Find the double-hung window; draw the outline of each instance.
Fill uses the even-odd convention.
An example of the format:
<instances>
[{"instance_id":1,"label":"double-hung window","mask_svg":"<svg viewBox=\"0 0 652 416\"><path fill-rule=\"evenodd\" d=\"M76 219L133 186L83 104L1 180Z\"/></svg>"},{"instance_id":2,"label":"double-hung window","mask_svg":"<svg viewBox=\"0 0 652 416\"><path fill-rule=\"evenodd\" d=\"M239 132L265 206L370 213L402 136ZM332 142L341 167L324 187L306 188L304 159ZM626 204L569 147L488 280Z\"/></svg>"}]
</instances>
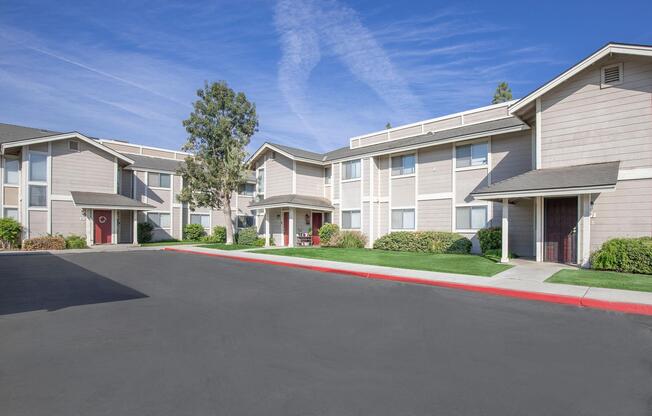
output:
<instances>
[{"instance_id":1,"label":"double-hung window","mask_svg":"<svg viewBox=\"0 0 652 416\"><path fill-rule=\"evenodd\" d=\"M483 142L466 145L456 147L456 167L460 168L476 166L482 166L488 163L488 142Z\"/></svg>"},{"instance_id":2,"label":"double-hung window","mask_svg":"<svg viewBox=\"0 0 652 416\"><path fill-rule=\"evenodd\" d=\"M207 229L210 228L210 218L209 214L190 214L190 223L193 224L200 224L203 228Z\"/></svg>"},{"instance_id":3,"label":"double-hung window","mask_svg":"<svg viewBox=\"0 0 652 416\"><path fill-rule=\"evenodd\" d=\"M41 208L47 206L47 179L48 175L47 168L47 154L45 153L30 151L29 154L29 173L28 177L29 181L28 190L28 199L29 207L37 207Z\"/></svg>"},{"instance_id":4,"label":"double-hung window","mask_svg":"<svg viewBox=\"0 0 652 416\"><path fill-rule=\"evenodd\" d=\"M170 213L158 213L152 212L147 214L148 221L151 223L154 228L170 229Z\"/></svg>"},{"instance_id":5,"label":"double-hung window","mask_svg":"<svg viewBox=\"0 0 652 416\"><path fill-rule=\"evenodd\" d=\"M246 184L241 184L239 187L238 193L241 195L246 196L253 196L255 189L255 185L251 183L244 183Z\"/></svg>"},{"instance_id":6,"label":"double-hung window","mask_svg":"<svg viewBox=\"0 0 652 416\"><path fill-rule=\"evenodd\" d=\"M392 176L409 175L415 173L415 154L399 156L392 157Z\"/></svg>"},{"instance_id":7,"label":"double-hung window","mask_svg":"<svg viewBox=\"0 0 652 416\"><path fill-rule=\"evenodd\" d=\"M324 170L325 184L327 185L331 185L332 171L331 167L326 167Z\"/></svg>"},{"instance_id":8,"label":"double-hung window","mask_svg":"<svg viewBox=\"0 0 652 416\"><path fill-rule=\"evenodd\" d=\"M255 218L254 216L244 215L238 215L237 218L237 227L240 228L245 228L254 226L255 222Z\"/></svg>"},{"instance_id":9,"label":"double-hung window","mask_svg":"<svg viewBox=\"0 0 652 416\"><path fill-rule=\"evenodd\" d=\"M456 207L456 228L459 230L476 230L487 227L487 206L468 206L466 207Z\"/></svg>"},{"instance_id":10,"label":"double-hung window","mask_svg":"<svg viewBox=\"0 0 652 416\"><path fill-rule=\"evenodd\" d=\"M10 185L19 185L19 171L20 163L18 159L12 159L6 158L4 168L4 183Z\"/></svg>"},{"instance_id":11,"label":"double-hung window","mask_svg":"<svg viewBox=\"0 0 652 416\"><path fill-rule=\"evenodd\" d=\"M342 211L342 229L361 229L361 221L360 210L351 210L349 211Z\"/></svg>"},{"instance_id":12,"label":"double-hung window","mask_svg":"<svg viewBox=\"0 0 652 416\"><path fill-rule=\"evenodd\" d=\"M343 180L357 179L361 177L361 159L343 162L342 166L343 176Z\"/></svg>"},{"instance_id":13,"label":"double-hung window","mask_svg":"<svg viewBox=\"0 0 652 416\"><path fill-rule=\"evenodd\" d=\"M169 189L171 185L171 179L170 174L159 173L155 173L149 172L148 175L148 186L155 188L164 188Z\"/></svg>"},{"instance_id":14,"label":"double-hung window","mask_svg":"<svg viewBox=\"0 0 652 416\"><path fill-rule=\"evenodd\" d=\"M7 218L11 218L17 221L19 221L18 214L18 209L16 208L4 208L4 217Z\"/></svg>"},{"instance_id":15,"label":"double-hung window","mask_svg":"<svg viewBox=\"0 0 652 416\"><path fill-rule=\"evenodd\" d=\"M264 199L265 185L265 172L264 168L260 168L257 170L256 183L256 188L257 200L261 200Z\"/></svg>"},{"instance_id":16,"label":"double-hung window","mask_svg":"<svg viewBox=\"0 0 652 416\"><path fill-rule=\"evenodd\" d=\"M392 209L392 222L391 227L395 230L411 230L415 229L415 209Z\"/></svg>"}]
</instances>

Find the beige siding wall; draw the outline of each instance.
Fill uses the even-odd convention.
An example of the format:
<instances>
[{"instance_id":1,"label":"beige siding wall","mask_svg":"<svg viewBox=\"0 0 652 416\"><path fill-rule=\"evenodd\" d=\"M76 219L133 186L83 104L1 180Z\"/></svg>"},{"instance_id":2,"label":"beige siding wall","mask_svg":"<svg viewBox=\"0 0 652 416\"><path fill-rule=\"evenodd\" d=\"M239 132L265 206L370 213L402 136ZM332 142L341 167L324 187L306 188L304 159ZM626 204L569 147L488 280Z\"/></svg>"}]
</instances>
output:
<instances>
[{"instance_id":1,"label":"beige siding wall","mask_svg":"<svg viewBox=\"0 0 652 416\"><path fill-rule=\"evenodd\" d=\"M415 190L415 176L410 177L395 178L391 180L391 201L392 207L410 207L415 205L415 199L416 195Z\"/></svg>"},{"instance_id":2,"label":"beige siding wall","mask_svg":"<svg viewBox=\"0 0 652 416\"><path fill-rule=\"evenodd\" d=\"M363 205L362 212L362 228L361 230L364 235L368 238L370 234L371 225L370 220L371 222L370 211L370 203L368 202L363 202L362 207Z\"/></svg>"},{"instance_id":3,"label":"beige siding wall","mask_svg":"<svg viewBox=\"0 0 652 416\"><path fill-rule=\"evenodd\" d=\"M340 185L339 187L341 171L340 173L341 166L342 165L339 163L333 164L332 171L333 180L332 178L333 190L333 200L338 200L340 197Z\"/></svg>"},{"instance_id":4,"label":"beige siding wall","mask_svg":"<svg viewBox=\"0 0 652 416\"><path fill-rule=\"evenodd\" d=\"M460 204L472 202L474 200L469 194L477 189L487 185L487 169L473 169L475 170L457 171L456 174L456 203Z\"/></svg>"},{"instance_id":5,"label":"beige siding wall","mask_svg":"<svg viewBox=\"0 0 652 416\"><path fill-rule=\"evenodd\" d=\"M370 176L370 158L362 158L362 176L363 184L362 182L363 192L363 196L367 198L370 194L370 183L371 185Z\"/></svg>"},{"instance_id":6,"label":"beige siding wall","mask_svg":"<svg viewBox=\"0 0 652 416\"><path fill-rule=\"evenodd\" d=\"M177 175L174 175L172 179L173 193L174 197L173 199L173 203L179 203L177 199L177 197L180 192L182 188L182 177Z\"/></svg>"},{"instance_id":7,"label":"beige siding wall","mask_svg":"<svg viewBox=\"0 0 652 416\"><path fill-rule=\"evenodd\" d=\"M509 240L508 244L510 253L511 251L522 257L531 257L535 255L534 234L534 221L535 209L533 200L524 199L520 199L509 205ZM491 226L501 227L502 207L502 203L493 203L493 219L491 219Z\"/></svg>"},{"instance_id":8,"label":"beige siding wall","mask_svg":"<svg viewBox=\"0 0 652 416\"><path fill-rule=\"evenodd\" d=\"M152 232L152 241L157 241L173 239L172 230L158 229L154 229Z\"/></svg>"},{"instance_id":9,"label":"beige siding wall","mask_svg":"<svg viewBox=\"0 0 652 416\"><path fill-rule=\"evenodd\" d=\"M492 165L491 176L491 182L495 183L533 169L532 156L532 136L531 131L513 133L497 136L493 136L491 140L491 161Z\"/></svg>"},{"instance_id":10,"label":"beige siding wall","mask_svg":"<svg viewBox=\"0 0 652 416\"><path fill-rule=\"evenodd\" d=\"M428 200L418 201L418 219L417 223L419 231L451 231L452 227L451 223L452 219L452 207L450 199L443 199L439 200Z\"/></svg>"},{"instance_id":11,"label":"beige siding wall","mask_svg":"<svg viewBox=\"0 0 652 416\"><path fill-rule=\"evenodd\" d=\"M389 196L389 160L388 156L380 156L378 157L379 183L379 197L385 197Z\"/></svg>"},{"instance_id":12,"label":"beige siding wall","mask_svg":"<svg viewBox=\"0 0 652 416\"><path fill-rule=\"evenodd\" d=\"M136 199L142 202L146 202L146 192L147 188L145 184L146 178L146 172L140 171L136 171L138 172L134 172L135 178L135 199Z\"/></svg>"},{"instance_id":13,"label":"beige siding wall","mask_svg":"<svg viewBox=\"0 0 652 416\"><path fill-rule=\"evenodd\" d=\"M560 86L542 96L542 164L544 168L618 160L622 161L621 168L649 167L652 163L652 61L648 58L624 57L616 55L611 58L607 58L585 70ZM605 65L619 62L624 64L624 83L604 89L600 87L600 68Z\"/></svg>"},{"instance_id":14,"label":"beige siding wall","mask_svg":"<svg viewBox=\"0 0 652 416\"><path fill-rule=\"evenodd\" d=\"M28 215L29 217L29 238L31 238L46 235L47 233L47 218L48 216L47 211L40 211L30 210Z\"/></svg>"},{"instance_id":15,"label":"beige siding wall","mask_svg":"<svg viewBox=\"0 0 652 416\"><path fill-rule=\"evenodd\" d=\"M268 158L266 165L266 198L277 195L292 194L292 188L293 164L292 160L278 153L276 153L275 159Z\"/></svg>"},{"instance_id":16,"label":"beige siding wall","mask_svg":"<svg viewBox=\"0 0 652 416\"><path fill-rule=\"evenodd\" d=\"M182 219L181 214L182 216L182 212L181 208L173 208L172 225L173 226L172 233L174 238L178 239L182 239L182 231L181 227Z\"/></svg>"},{"instance_id":17,"label":"beige siding wall","mask_svg":"<svg viewBox=\"0 0 652 416\"><path fill-rule=\"evenodd\" d=\"M296 162L296 193L299 195L305 195L323 197L324 189L324 170L322 166L300 162Z\"/></svg>"},{"instance_id":18,"label":"beige siding wall","mask_svg":"<svg viewBox=\"0 0 652 416\"><path fill-rule=\"evenodd\" d=\"M69 151L68 140L52 142L52 194L69 195L69 191L87 191L113 193L116 180L114 158L103 151L79 140L80 151Z\"/></svg>"},{"instance_id":19,"label":"beige siding wall","mask_svg":"<svg viewBox=\"0 0 652 416\"><path fill-rule=\"evenodd\" d=\"M361 181L357 179L356 181L344 182L341 185L342 194L341 201L341 205L342 209L360 209L361 199Z\"/></svg>"},{"instance_id":20,"label":"beige siding wall","mask_svg":"<svg viewBox=\"0 0 652 416\"><path fill-rule=\"evenodd\" d=\"M376 238L383 236L389 232L389 203L379 203L379 214L377 218L379 229L379 233Z\"/></svg>"},{"instance_id":21,"label":"beige siding wall","mask_svg":"<svg viewBox=\"0 0 652 416\"><path fill-rule=\"evenodd\" d=\"M131 198L133 194L132 195L133 181L133 171L127 170L121 170L121 181L120 194Z\"/></svg>"},{"instance_id":22,"label":"beige siding wall","mask_svg":"<svg viewBox=\"0 0 652 416\"><path fill-rule=\"evenodd\" d=\"M427 194L452 192L452 145L442 145L419 150L418 157L419 194Z\"/></svg>"},{"instance_id":23,"label":"beige siding wall","mask_svg":"<svg viewBox=\"0 0 652 416\"><path fill-rule=\"evenodd\" d=\"M155 207L153 210L158 210L169 211L171 207L171 193L169 189L149 189L147 193L147 203Z\"/></svg>"},{"instance_id":24,"label":"beige siding wall","mask_svg":"<svg viewBox=\"0 0 652 416\"><path fill-rule=\"evenodd\" d=\"M3 204L10 206L19 206L19 188L17 187L6 186L3 191L4 195Z\"/></svg>"},{"instance_id":25,"label":"beige siding wall","mask_svg":"<svg viewBox=\"0 0 652 416\"><path fill-rule=\"evenodd\" d=\"M118 243L129 243L133 242L133 237L132 226L133 228L132 211L118 211L119 224L118 231Z\"/></svg>"},{"instance_id":26,"label":"beige siding wall","mask_svg":"<svg viewBox=\"0 0 652 416\"><path fill-rule=\"evenodd\" d=\"M619 181L614 192L604 192L595 197L593 209L594 216L591 220L591 250L596 251L608 238L621 237L631 237L652 236L652 179Z\"/></svg>"},{"instance_id":27,"label":"beige siding wall","mask_svg":"<svg viewBox=\"0 0 652 416\"><path fill-rule=\"evenodd\" d=\"M80 208L74 206L73 201L51 201L52 217L52 234L61 234L65 236L72 234L84 236L86 235L86 221L84 217L82 217Z\"/></svg>"},{"instance_id":28,"label":"beige siding wall","mask_svg":"<svg viewBox=\"0 0 652 416\"><path fill-rule=\"evenodd\" d=\"M253 198L248 196L243 196L239 195L237 196L238 200L237 210L233 206L234 210L234 214L239 215L252 215L251 210L248 205L252 202Z\"/></svg>"}]
</instances>

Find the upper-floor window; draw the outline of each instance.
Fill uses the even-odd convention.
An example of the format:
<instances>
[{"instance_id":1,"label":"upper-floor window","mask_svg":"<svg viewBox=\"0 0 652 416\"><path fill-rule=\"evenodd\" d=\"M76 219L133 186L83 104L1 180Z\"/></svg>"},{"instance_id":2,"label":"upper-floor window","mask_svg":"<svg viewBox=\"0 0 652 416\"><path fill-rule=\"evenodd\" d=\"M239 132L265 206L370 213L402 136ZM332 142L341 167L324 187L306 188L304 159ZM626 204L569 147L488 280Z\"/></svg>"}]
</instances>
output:
<instances>
[{"instance_id":1,"label":"upper-floor window","mask_svg":"<svg viewBox=\"0 0 652 416\"><path fill-rule=\"evenodd\" d=\"M5 159L5 163L4 170L5 173L4 178L4 183L7 184L15 185L19 184L19 173L20 163L18 159Z\"/></svg>"},{"instance_id":2,"label":"upper-floor window","mask_svg":"<svg viewBox=\"0 0 652 416\"><path fill-rule=\"evenodd\" d=\"M250 183L240 184L238 191L238 194L246 196L253 196L255 189L255 185Z\"/></svg>"},{"instance_id":3,"label":"upper-floor window","mask_svg":"<svg viewBox=\"0 0 652 416\"><path fill-rule=\"evenodd\" d=\"M257 170L256 183L256 192L258 196L260 199L264 198L265 184L265 173L264 168L260 168Z\"/></svg>"},{"instance_id":4,"label":"upper-floor window","mask_svg":"<svg viewBox=\"0 0 652 416\"><path fill-rule=\"evenodd\" d=\"M29 180L36 182L47 182L47 154L38 152L29 152Z\"/></svg>"},{"instance_id":5,"label":"upper-floor window","mask_svg":"<svg viewBox=\"0 0 652 416\"><path fill-rule=\"evenodd\" d=\"M332 171L331 167L325 167L324 171L325 183L326 184L328 185L331 184L332 176Z\"/></svg>"},{"instance_id":6,"label":"upper-floor window","mask_svg":"<svg viewBox=\"0 0 652 416\"><path fill-rule=\"evenodd\" d=\"M170 174L158 173L148 172L148 187L164 188L169 189L171 185L171 178Z\"/></svg>"},{"instance_id":7,"label":"upper-floor window","mask_svg":"<svg viewBox=\"0 0 652 416\"><path fill-rule=\"evenodd\" d=\"M252 215L238 215L237 218L237 227L240 228L246 228L254 226L255 222L255 217Z\"/></svg>"},{"instance_id":8,"label":"upper-floor window","mask_svg":"<svg viewBox=\"0 0 652 416\"><path fill-rule=\"evenodd\" d=\"M392 176L396 176L414 174L415 172L415 155L411 154L412 155L407 155L392 157Z\"/></svg>"},{"instance_id":9,"label":"upper-floor window","mask_svg":"<svg viewBox=\"0 0 652 416\"><path fill-rule=\"evenodd\" d=\"M347 180L360 178L361 174L361 160L361 159L343 162L342 166L343 174L343 180Z\"/></svg>"},{"instance_id":10,"label":"upper-floor window","mask_svg":"<svg viewBox=\"0 0 652 416\"><path fill-rule=\"evenodd\" d=\"M466 145L456 147L456 166L457 168L486 165L488 160L488 146L487 142L483 142Z\"/></svg>"}]
</instances>

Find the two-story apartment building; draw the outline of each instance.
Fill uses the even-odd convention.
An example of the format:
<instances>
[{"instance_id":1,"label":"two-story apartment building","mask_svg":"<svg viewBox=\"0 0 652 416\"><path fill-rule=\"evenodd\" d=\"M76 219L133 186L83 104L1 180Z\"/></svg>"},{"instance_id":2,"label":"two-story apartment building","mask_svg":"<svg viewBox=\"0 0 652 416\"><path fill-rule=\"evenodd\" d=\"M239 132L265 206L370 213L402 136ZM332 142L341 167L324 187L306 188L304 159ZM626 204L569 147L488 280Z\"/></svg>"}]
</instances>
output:
<instances>
[{"instance_id":1,"label":"two-story apartment building","mask_svg":"<svg viewBox=\"0 0 652 416\"><path fill-rule=\"evenodd\" d=\"M153 225L153 240L182 239L184 225L191 223L202 224L209 234L214 226L227 224L222 210L200 209L191 212L186 205L178 202L177 196L183 186L182 178L175 172L189 154L182 152L112 140L95 139L76 132L64 133L0 123L0 215L17 219L24 226L24 239L46 234L79 235L85 236L89 245L100 244L137 243L137 223L148 221ZM238 196L232 200L233 221L238 226L252 225L255 219L247 207L253 198L253 175L241 188Z\"/></svg>"},{"instance_id":2,"label":"two-story apartment building","mask_svg":"<svg viewBox=\"0 0 652 416\"><path fill-rule=\"evenodd\" d=\"M277 244L291 246L308 242L304 235L314 236L322 223L332 221L344 229L359 230L368 237L370 246L379 237L391 231L435 230L457 232L470 238L478 251L477 230L489 226L501 226L503 230L503 262L508 252L545 261L587 265L591 253L609 238L620 236L652 236L652 46L610 43L522 99L462 112L351 138L348 146L324 154L267 142L253 154L249 162L257 177L254 207L260 233Z\"/></svg>"}]
</instances>

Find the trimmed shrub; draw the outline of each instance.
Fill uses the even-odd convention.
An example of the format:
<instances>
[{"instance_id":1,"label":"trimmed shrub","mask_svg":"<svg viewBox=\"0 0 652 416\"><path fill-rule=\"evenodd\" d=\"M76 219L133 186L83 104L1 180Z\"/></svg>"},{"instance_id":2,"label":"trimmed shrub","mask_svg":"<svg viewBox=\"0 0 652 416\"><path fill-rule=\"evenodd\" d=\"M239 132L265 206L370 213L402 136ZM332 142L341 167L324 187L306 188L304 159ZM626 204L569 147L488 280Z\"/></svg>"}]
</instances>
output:
<instances>
[{"instance_id":1,"label":"trimmed shrub","mask_svg":"<svg viewBox=\"0 0 652 416\"><path fill-rule=\"evenodd\" d=\"M337 224L327 223L320 228L318 233L320 238L320 244L323 245L328 246L332 237L339 232L339 227Z\"/></svg>"},{"instance_id":2,"label":"trimmed shrub","mask_svg":"<svg viewBox=\"0 0 652 416\"><path fill-rule=\"evenodd\" d=\"M86 238L82 236L72 234L66 237L65 238L65 243L66 249L84 249L88 248Z\"/></svg>"},{"instance_id":3,"label":"trimmed shrub","mask_svg":"<svg viewBox=\"0 0 652 416\"><path fill-rule=\"evenodd\" d=\"M412 232L402 231L387 234L375 241L374 246L375 249L396 251L422 252L456 254L466 254L470 253L472 245L470 240L458 234L449 232L434 232L430 231L418 232Z\"/></svg>"},{"instance_id":4,"label":"trimmed shrub","mask_svg":"<svg viewBox=\"0 0 652 416\"><path fill-rule=\"evenodd\" d=\"M253 245L256 247L264 247L265 243L265 239L260 237L256 239Z\"/></svg>"},{"instance_id":5,"label":"trimmed shrub","mask_svg":"<svg viewBox=\"0 0 652 416\"><path fill-rule=\"evenodd\" d=\"M328 246L332 247L343 248L363 248L366 246L367 240L366 236L362 233L358 231L339 231L339 232L331 236Z\"/></svg>"},{"instance_id":6,"label":"trimmed shrub","mask_svg":"<svg viewBox=\"0 0 652 416\"><path fill-rule=\"evenodd\" d=\"M19 222L18 222L12 218L0 218L0 242L1 248L6 249L17 247L19 244L22 231L22 227Z\"/></svg>"},{"instance_id":7,"label":"trimmed shrub","mask_svg":"<svg viewBox=\"0 0 652 416\"><path fill-rule=\"evenodd\" d=\"M184 234L186 240L200 241L205 234L205 230L201 224L187 224L184 228Z\"/></svg>"},{"instance_id":8,"label":"trimmed shrub","mask_svg":"<svg viewBox=\"0 0 652 416\"><path fill-rule=\"evenodd\" d=\"M490 250L501 250L502 246L502 229L498 227L492 227L488 228L480 229L477 234L479 241L480 247L483 254Z\"/></svg>"},{"instance_id":9,"label":"trimmed shrub","mask_svg":"<svg viewBox=\"0 0 652 416\"><path fill-rule=\"evenodd\" d=\"M146 243L151 241L152 237L153 226L148 222L142 222L137 224L137 237L138 243Z\"/></svg>"},{"instance_id":10,"label":"trimmed shrub","mask_svg":"<svg viewBox=\"0 0 652 416\"><path fill-rule=\"evenodd\" d=\"M23 243L23 250L27 251L42 250L64 250L66 247L66 243L63 237L59 235L56 236L48 235L24 240Z\"/></svg>"},{"instance_id":11,"label":"trimmed shrub","mask_svg":"<svg viewBox=\"0 0 652 416\"><path fill-rule=\"evenodd\" d=\"M256 227L250 227L244 228L239 230L237 237L237 243L241 245L254 245L258 237L257 231Z\"/></svg>"},{"instance_id":12,"label":"trimmed shrub","mask_svg":"<svg viewBox=\"0 0 652 416\"><path fill-rule=\"evenodd\" d=\"M591 266L595 269L631 273L652 274L652 238L648 237L643 237L639 238L618 238L609 240L603 243L602 247L591 256Z\"/></svg>"},{"instance_id":13,"label":"trimmed shrub","mask_svg":"<svg viewBox=\"0 0 652 416\"><path fill-rule=\"evenodd\" d=\"M211 237L211 241L217 243L225 243L226 241L226 227L222 226L215 226L212 231Z\"/></svg>"}]
</instances>

